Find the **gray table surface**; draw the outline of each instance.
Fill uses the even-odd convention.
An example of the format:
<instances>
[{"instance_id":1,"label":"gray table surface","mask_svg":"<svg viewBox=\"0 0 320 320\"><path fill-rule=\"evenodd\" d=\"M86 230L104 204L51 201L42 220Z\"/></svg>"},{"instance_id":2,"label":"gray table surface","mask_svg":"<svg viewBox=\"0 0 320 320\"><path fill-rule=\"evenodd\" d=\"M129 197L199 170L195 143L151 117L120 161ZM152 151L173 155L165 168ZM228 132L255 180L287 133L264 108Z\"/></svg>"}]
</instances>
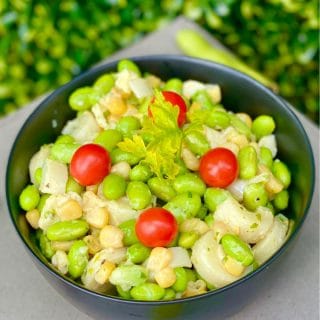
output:
<instances>
[{"instance_id":1,"label":"gray table surface","mask_svg":"<svg viewBox=\"0 0 320 320\"><path fill-rule=\"evenodd\" d=\"M89 320L90 318L73 307L51 287L41 275L26 252L11 223L5 201L5 191L4 187L6 163L10 148L19 129L27 117L37 105L42 98L39 99L15 113L0 120L0 244L0 320L38 320L42 319L59 320ZM317 160L316 167L317 171L315 196L308 216L293 249L288 254L284 263L272 274L272 278L265 278L269 282L268 289L258 293L255 300L237 314L233 315L230 319L235 320L262 319L268 320L285 319L297 320L304 319L319 319L319 313L319 183L319 164ZM211 43L217 43L212 37L193 23L182 18L178 18L170 25L147 36L138 43L110 57L107 61L124 57L152 54L180 54L174 40L175 31L185 27L197 29L205 35ZM297 113L311 141L315 157L319 159L319 129L301 114Z\"/></svg>"}]
</instances>

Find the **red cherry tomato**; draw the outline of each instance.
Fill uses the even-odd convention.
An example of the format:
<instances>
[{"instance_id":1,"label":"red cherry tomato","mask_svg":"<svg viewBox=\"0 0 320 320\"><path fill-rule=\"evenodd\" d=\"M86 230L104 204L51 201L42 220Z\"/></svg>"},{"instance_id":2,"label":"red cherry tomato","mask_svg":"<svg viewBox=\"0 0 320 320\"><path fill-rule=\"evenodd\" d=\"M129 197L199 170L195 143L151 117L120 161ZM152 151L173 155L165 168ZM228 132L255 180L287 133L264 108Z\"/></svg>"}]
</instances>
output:
<instances>
[{"instance_id":1,"label":"red cherry tomato","mask_svg":"<svg viewBox=\"0 0 320 320\"><path fill-rule=\"evenodd\" d=\"M174 92L170 91L162 91L162 94L166 101L170 102L173 106L178 106L180 110L179 111L178 120L177 118L178 126L180 127L184 124L186 120L186 116L187 108L186 104L183 98L178 94ZM151 118L152 116L152 114L150 108L148 110L148 114Z\"/></svg>"},{"instance_id":2,"label":"red cherry tomato","mask_svg":"<svg viewBox=\"0 0 320 320\"><path fill-rule=\"evenodd\" d=\"M102 181L106 175L110 172L111 166L111 160L109 154L102 146L96 144L90 143L92 144L86 144L78 148L74 154L71 160L70 167L70 173L73 178L80 184L84 186L94 185Z\"/></svg>"},{"instance_id":3,"label":"red cherry tomato","mask_svg":"<svg viewBox=\"0 0 320 320\"><path fill-rule=\"evenodd\" d=\"M220 147L209 150L206 154L205 153L202 157L200 161L199 172L201 177L206 184L212 187L218 187L222 188L226 187L232 183L236 178L238 174L238 164L237 159L233 152L225 148Z\"/></svg>"},{"instance_id":4,"label":"red cherry tomato","mask_svg":"<svg viewBox=\"0 0 320 320\"><path fill-rule=\"evenodd\" d=\"M178 224L175 218L172 213L162 208L150 208L141 213L137 220L135 227L136 234L138 238L141 243L148 247L161 247L165 246L169 244L173 241L177 234L178 230Z\"/></svg>"}]
</instances>

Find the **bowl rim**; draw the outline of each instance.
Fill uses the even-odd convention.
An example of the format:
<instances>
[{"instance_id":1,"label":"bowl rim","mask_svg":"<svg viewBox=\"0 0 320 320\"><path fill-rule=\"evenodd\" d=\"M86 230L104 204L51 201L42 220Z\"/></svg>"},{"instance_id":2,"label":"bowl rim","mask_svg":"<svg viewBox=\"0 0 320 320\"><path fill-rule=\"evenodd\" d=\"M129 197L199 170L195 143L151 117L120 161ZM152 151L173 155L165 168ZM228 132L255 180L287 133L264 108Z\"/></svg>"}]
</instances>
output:
<instances>
[{"instance_id":1,"label":"bowl rim","mask_svg":"<svg viewBox=\"0 0 320 320\"><path fill-rule=\"evenodd\" d=\"M26 119L20 128L15 138L9 154L6 167L5 188L7 209L11 220L18 235L32 257L48 272L59 280L81 292L98 298L107 300L116 303L144 306L157 306L181 303L186 303L196 300L205 299L230 290L238 286L267 269L290 245L300 230L306 218L309 213L314 194L315 180L315 164L313 151L307 134L303 126L297 116L284 99L259 82L239 71L233 68L217 63L208 60L180 55L166 54L158 54L154 55L130 56L125 58L121 58L99 64L95 66L75 77L70 81L54 90L43 99ZM154 301L132 300L96 292L86 288L82 285L63 275L42 261L34 251L28 244L20 232L11 212L9 196L9 177L10 165L17 142L25 129L34 118L46 108L46 104L57 97L68 87L89 77L93 74L103 73L107 69L116 68L118 61L123 59L128 59L137 63L149 61L159 62L160 60L169 62L176 61L194 64L199 64L233 75L249 83L249 85L257 88L277 102L288 113L295 125L299 128L306 143L311 160L311 164L312 178L310 182L311 192L305 206L304 215L284 244L265 262L255 270L241 278L223 287L198 295L190 297L171 300L159 301Z\"/></svg>"}]
</instances>

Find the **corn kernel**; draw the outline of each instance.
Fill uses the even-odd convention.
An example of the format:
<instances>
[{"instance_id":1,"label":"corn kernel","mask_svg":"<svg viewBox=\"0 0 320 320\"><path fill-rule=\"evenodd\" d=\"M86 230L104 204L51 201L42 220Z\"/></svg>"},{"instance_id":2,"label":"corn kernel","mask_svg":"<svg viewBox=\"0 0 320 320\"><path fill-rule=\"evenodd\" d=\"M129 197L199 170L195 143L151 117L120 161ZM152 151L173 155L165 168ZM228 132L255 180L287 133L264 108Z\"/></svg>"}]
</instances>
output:
<instances>
[{"instance_id":1,"label":"corn kernel","mask_svg":"<svg viewBox=\"0 0 320 320\"><path fill-rule=\"evenodd\" d=\"M236 116L241 120L250 128L251 128L252 124L252 120L250 116L246 113L236 113Z\"/></svg>"},{"instance_id":2,"label":"corn kernel","mask_svg":"<svg viewBox=\"0 0 320 320\"><path fill-rule=\"evenodd\" d=\"M98 238L92 235L88 235L84 237L83 240L86 244L88 246L88 250L89 254L95 255L93 254L95 254L101 250L101 245Z\"/></svg>"},{"instance_id":3,"label":"corn kernel","mask_svg":"<svg viewBox=\"0 0 320 320\"><path fill-rule=\"evenodd\" d=\"M90 191L94 193L95 194L97 194L98 189L99 185L97 184L95 185L86 186L86 191Z\"/></svg>"},{"instance_id":4,"label":"corn kernel","mask_svg":"<svg viewBox=\"0 0 320 320\"><path fill-rule=\"evenodd\" d=\"M116 267L114 263L107 261L105 261L95 275L95 281L102 285L103 284L107 282L112 272L115 268Z\"/></svg>"},{"instance_id":5,"label":"corn kernel","mask_svg":"<svg viewBox=\"0 0 320 320\"><path fill-rule=\"evenodd\" d=\"M92 227L100 229L107 225L109 221L109 213L107 209L108 208L97 207L99 208L92 209L86 212L85 217L85 219Z\"/></svg>"},{"instance_id":6,"label":"corn kernel","mask_svg":"<svg viewBox=\"0 0 320 320\"><path fill-rule=\"evenodd\" d=\"M242 264L233 258L227 255L223 262L223 265L226 271L232 275L235 276L239 276L244 272L245 268Z\"/></svg>"},{"instance_id":7,"label":"corn kernel","mask_svg":"<svg viewBox=\"0 0 320 320\"><path fill-rule=\"evenodd\" d=\"M76 200L71 199L56 208L56 213L60 218L62 221L78 219L82 217L82 209L80 205Z\"/></svg>"},{"instance_id":8,"label":"corn kernel","mask_svg":"<svg viewBox=\"0 0 320 320\"><path fill-rule=\"evenodd\" d=\"M100 242L103 248L119 248L123 247L123 239L124 235L122 230L119 228L115 226L111 225L106 225L101 231L99 237Z\"/></svg>"},{"instance_id":9,"label":"corn kernel","mask_svg":"<svg viewBox=\"0 0 320 320\"><path fill-rule=\"evenodd\" d=\"M172 259L172 253L169 249L162 247L155 247L157 248L153 248L148 259L146 268L152 271L158 271L163 269L168 266Z\"/></svg>"},{"instance_id":10,"label":"corn kernel","mask_svg":"<svg viewBox=\"0 0 320 320\"><path fill-rule=\"evenodd\" d=\"M195 281L189 281L187 287L187 288L183 294L182 293L182 297L189 297L205 293L207 292L206 284L202 279Z\"/></svg>"},{"instance_id":11,"label":"corn kernel","mask_svg":"<svg viewBox=\"0 0 320 320\"><path fill-rule=\"evenodd\" d=\"M129 178L129 174L131 169L130 165L126 162L125 161L121 161L116 164L113 165L111 169L111 173L115 173L121 176L125 179L127 179Z\"/></svg>"},{"instance_id":12,"label":"corn kernel","mask_svg":"<svg viewBox=\"0 0 320 320\"><path fill-rule=\"evenodd\" d=\"M283 185L272 173L267 167L261 164L258 167L258 173L268 173L269 175L267 182L265 184L265 188L266 190L271 196L282 191L283 189Z\"/></svg>"},{"instance_id":13,"label":"corn kernel","mask_svg":"<svg viewBox=\"0 0 320 320\"><path fill-rule=\"evenodd\" d=\"M39 224L40 212L39 213L38 209L35 209L28 211L25 216L26 218L26 219L33 229L37 229L39 228Z\"/></svg>"},{"instance_id":14,"label":"corn kernel","mask_svg":"<svg viewBox=\"0 0 320 320\"><path fill-rule=\"evenodd\" d=\"M52 240L51 245L54 250L58 250L66 252L70 250L71 247L74 242L75 241L53 241Z\"/></svg>"},{"instance_id":15,"label":"corn kernel","mask_svg":"<svg viewBox=\"0 0 320 320\"><path fill-rule=\"evenodd\" d=\"M163 288L167 288L173 285L176 281L176 275L173 268L169 267L166 267L156 272L155 273L154 277L159 286Z\"/></svg>"},{"instance_id":16,"label":"corn kernel","mask_svg":"<svg viewBox=\"0 0 320 320\"><path fill-rule=\"evenodd\" d=\"M187 168L193 171L197 171L199 168L200 162L199 160L188 148L184 147L182 149L181 156Z\"/></svg>"}]
</instances>

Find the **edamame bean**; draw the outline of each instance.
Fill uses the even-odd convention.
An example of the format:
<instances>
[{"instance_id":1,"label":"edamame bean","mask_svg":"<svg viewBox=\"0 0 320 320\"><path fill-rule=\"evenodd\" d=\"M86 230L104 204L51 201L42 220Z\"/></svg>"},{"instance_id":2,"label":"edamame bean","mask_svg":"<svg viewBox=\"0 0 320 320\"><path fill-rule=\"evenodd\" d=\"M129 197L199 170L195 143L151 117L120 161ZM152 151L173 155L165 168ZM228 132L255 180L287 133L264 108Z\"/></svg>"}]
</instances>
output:
<instances>
[{"instance_id":1,"label":"edamame bean","mask_svg":"<svg viewBox=\"0 0 320 320\"><path fill-rule=\"evenodd\" d=\"M173 182L173 186L176 192L179 193L191 192L199 194L201 196L205 193L206 187L205 183L195 174L190 173L186 173L177 177Z\"/></svg>"},{"instance_id":2,"label":"edamame bean","mask_svg":"<svg viewBox=\"0 0 320 320\"><path fill-rule=\"evenodd\" d=\"M149 205L150 205L152 199L152 195L148 185L140 181L131 181L133 182L129 182L126 192L126 194L129 200L131 207L136 210L140 210L145 208Z\"/></svg>"},{"instance_id":3,"label":"edamame bean","mask_svg":"<svg viewBox=\"0 0 320 320\"><path fill-rule=\"evenodd\" d=\"M239 117L234 114L229 114L230 122L231 126L233 126L236 131L241 134L243 134L248 138L250 138L252 133L251 134L251 129L247 126L245 122L240 119Z\"/></svg>"},{"instance_id":4,"label":"edamame bean","mask_svg":"<svg viewBox=\"0 0 320 320\"><path fill-rule=\"evenodd\" d=\"M176 194L176 193L169 181L158 177L153 177L155 178L151 178L148 182L148 185L152 193L158 198L162 200L167 202L171 200Z\"/></svg>"},{"instance_id":5,"label":"edamame bean","mask_svg":"<svg viewBox=\"0 0 320 320\"><path fill-rule=\"evenodd\" d=\"M214 222L214 218L213 214L208 214L204 219L204 220L209 227L213 227L212 226Z\"/></svg>"},{"instance_id":6,"label":"edamame bean","mask_svg":"<svg viewBox=\"0 0 320 320\"><path fill-rule=\"evenodd\" d=\"M164 207L166 209L172 213L175 217L179 223L186 219L194 217L200 209L201 207L201 199L199 195L191 192L189 192L185 193L179 194L169 201Z\"/></svg>"},{"instance_id":7,"label":"edamame bean","mask_svg":"<svg viewBox=\"0 0 320 320\"><path fill-rule=\"evenodd\" d=\"M177 93L180 94L182 93L182 88L183 84L181 80L182 79L174 78L170 78L165 84L163 88L164 91L172 91Z\"/></svg>"},{"instance_id":8,"label":"edamame bean","mask_svg":"<svg viewBox=\"0 0 320 320\"><path fill-rule=\"evenodd\" d=\"M84 191L84 187L82 186L70 176L69 176L67 181L66 188L66 192L74 192L79 194L79 195Z\"/></svg>"},{"instance_id":9,"label":"edamame bean","mask_svg":"<svg viewBox=\"0 0 320 320\"><path fill-rule=\"evenodd\" d=\"M126 291L121 288L121 286L117 285L116 288L119 295L121 297L125 299L132 299L132 297L130 293L130 290Z\"/></svg>"},{"instance_id":10,"label":"edamame bean","mask_svg":"<svg viewBox=\"0 0 320 320\"><path fill-rule=\"evenodd\" d=\"M98 102L100 96L99 95L92 87L82 87L77 89L70 95L69 100L69 104L71 108L72 109L76 111L83 111L88 109Z\"/></svg>"},{"instance_id":11,"label":"edamame bean","mask_svg":"<svg viewBox=\"0 0 320 320\"><path fill-rule=\"evenodd\" d=\"M37 185L38 186L40 185L42 178L42 167L41 169L40 167L36 169L34 173L34 178Z\"/></svg>"},{"instance_id":12,"label":"edamame bean","mask_svg":"<svg viewBox=\"0 0 320 320\"><path fill-rule=\"evenodd\" d=\"M145 283L131 289L130 293L133 299L135 300L152 301L157 300L161 300L165 295L165 289L161 288L160 286L154 283Z\"/></svg>"},{"instance_id":13,"label":"edamame bean","mask_svg":"<svg viewBox=\"0 0 320 320\"><path fill-rule=\"evenodd\" d=\"M50 194L42 194L39 201L37 208L40 213L41 213L42 210L46 202L46 201L50 196Z\"/></svg>"},{"instance_id":14,"label":"edamame bean","mask_svg":"<svg viewBox=\"0 0 320 320\"><path fill-rule=\"evenodd\" d=\"M173 289L169 288L166 288L165 290L165 294L162 299L163 300L170 300L175 299L176 295L176 293Z\"/></svg>"},{"instance_id":15,"label":"edamame bean","mask_svg":"<svg viewBox=\"0 0 320 320\"><path fill-rule=\"evenodd\" d=\"M98 135L94 140L95 143L100 145L104 147L108 152L111 152L123 138L121 132L115 129L107 129L98 134Z\"/></svg>"},{"instance_id":16,"label":"edamame bean","mask_svg":"<svg viewBox=\"0 0 320 320\"><path fill-rule=\"evenodd\" d=\"M270 149L262 146L259 151L259 163L260 163L264 165L270 169L272 168L273 160L272 153Z\"/></svg>"},{"instance_id":17,"label":"edamame bean","mask_svg":"<svg viewBox=\"0 0 320 320\"><path fill-rule=\"evenodd\" d=\"M224 251L225 253L239 262L243 265L245 266L249 266L253 261L254 260L254 256L249 245L243 241L238 237L236 235L230 234L225 234L221 239L221 243Z\"/></svg>"},{"instance_id":18,"label":"edamame bean","mask_svg":"<svg viewBox=\"0 0 320 320\"><path fill-rule=\"evenodd\" d=\"M47 232L47 236L49 240L54 241L65 241L74 240L79 238L83 236L88 232L89 228L89 226L87 222L83 220L71 220L69 221L63 221L57 222L48 227Z\"/></svg>"},{"instance_id":19,"label":"edamame bean","mask_svg":"<svg viewBox=\"0 0 320 320\"><path fill-rule=\"evenodd\" d=\"M206 205L203 205L199 210L196 215L196 217L203 220L206 216L208 212L208 209Z\"/></svg>"},{"instance_id":20,"label":"edamame bean","mask_svg":"<svg viewBox=\"0 0 320 320\"><path fill-rule=\"evenodd\" d=\"M243 179L250 179L254 177L257 173L257 154L253 146L248 145L242 148L241 148L238 154L239 174L240 178Z\"/></svg>"},{"instance_id":21,"label":"edamame bean","mask_svg":"<svg viewBox=\"0 0 320 320\"><path fill-rule=\"evenodd\" d=\"M274 119L270 116L266 115L261 115L254 119L254 120L252 124L252 131L258 139L259 139L264 136L269 135L274 131L276 126L275 123Z\"/></svg>"},{"instance_id":22,"label":"edamame bean","mask_svg":"<svg viewBox=\"0 0 320 320\"><path fill-rule=\"evenodd\" d=\"M287 208L288 206L289 198L289 194L287 190L282 190L282 191L276 194L273 200L273 203L275 207L279 210L283 210Z\"/></svg>"},{"instance_id":23,"label":"edamame bean","mask_svg":"<svg viewBox=\"0 0 320 320\"><path fill-rule=\"evenodd\" d=\"M192 96L192 100L200 104L201 108L204 109L210 110L214 108L215 106L206 90L199 90Z\"/></svg>"},{"instance_id":24,"label":"edamame bean","mask_svg":"<svg viewBox=\"0 0 320 320\"><path fill-rule=\"evenodd\" d=\"M179 235L178 246L182 247L186 249L190 249L198 239L199 238L199 234L198 233L193 231L188 231L190 232L183 232Z\"/></svg>"},{"instance_id":25,"label":"edamame bean","mask_svg":"<svg viewBox=\"0 0 320 320\"><path fill-rule=\"evenodd\" d=\"M149 256L151 252L151 249L142 245L141 243L136 243L132 245L127 249L127 257L129 261L135 264L139 264L144 262Z\"/></svg>"},{"instance_id":26,"label":"edamame bean","mask_svg":"<svg viewBox=\"0 0 320 320\"><path fill-rule=\"evenodd\" d=\"M197 280L198 279L197 274L193 269L186 268L184 269L187 275L188 282L190 281L194 281L193 282Z\"/></svg>"},{"instance_id":27,"label":"edamame bean","mask_svg":"<svg viewBox=\"0 0 320 320\"><path fill-rule=\"evenodd\" d=\"M141 127L141 125L140 120L133 116L123 116L119 121L116 128L121 132L124 137L131 137L135 131L139 130Z\"/></svg>"},{"instance_id":28,"label":"edamame bean","mask_svg":"<svg viewBox=\"0 0 320 320\"><path fill-rule=\"evenodd\" d=\"M111 173L105 177L102 183L102 191L104 196L109 200L116 200L125 195L127 184L124 178L121 176L114 173Z\"/></svg>"},{"instance_id":29,"label":"edamame bean","mask_svg":"<svg viewBox=\"0 0 320 320\"><path fill-rule=\"evenodd\" d=\"M74 143L75 141L75 139L70 135L61 135L59 136L58 136L55 142L55 144L62 143Z\"/></svg>"},{"instance_id":30,"label":"edamame bean","mask_svg":"<svg viewBox=\"0 0 320 320\"><path fill-rule=\"evenodd\" d=\"M275 215L275 209L272 203L270 202L269 201L266 205L266 206L270 211L271 209L272 214Z\"/></svg>"},{"instance_id":31,"label":"edamame bean","mask_svg":"<svg viewBox=\"0 0 320 320\"><path fill-rule=\"evenodd\" d=\"M44 231L37 230L38 232L39 243L39 247L41 252L47 259L51 259L55 252L55 251L52 247L51 243L47 237L43 232Z\"/></svg>"},{"instance_id":32,"label":"edamame bean","mask_svg":"<svg viewBox=\"0 0 320 320\"><path fill-rule=\"evenodd\" d=\"M188 282L188 277L186 272L184 268L182 267L176 267L178 268L174 268L174 269L176 276L176 282L172 285L172 289L173 289L177 292L182 292L186 290Z\"/></svg>"},{"instance_id":33,"label":"edamame bean","mask_svg":"<svg viewBox=\"0 0 320 320\"><path fill-rule=\"evenodd\" d=\"M260 206L264 206L267 204L268 200L268 194L264 187L263 183L253 183L246 186L243 193L243 202L246 208L253 211L257 209Z\"/></svg>"},{"instance_id":34,"label":"edamame bean","mask_svg":"<svg viewBox=\"0 0 320 320\"><path fill-rule=\"evenodd\" d=\"M204 197L204 201L210 212L214 212L215 211L217 206L227 199L230 195L230 194L227 190L218 188L208 188L205 192Z\"/></svg>"},{"instance_id":35,"label":"edamame bean","mask_svg":"<svg viewBox=\"0 0 320 320\"><path fill-rule=\"evenodd\" d=\"M124 151L119 148L116 148L112 150L110 155L112 160L112 162L113 164L124 161L130 164L131 166L137 164L141 159L134 154L129 152L126 152Z\"/></svg>"},{"instance_id":36,"label":"edamame bean","mask_svg":"<svg viewBox=\"0 0 320 320\"><path fill-rule=\"evenodd\" d=\"M138 164L132 168L129 174L129 177L131 181L141 181L146 182L152 175L153 174L149 166L141 164Z\"/></svg>"},{"instance_id":37,"label":"edamame bean","mask_svg":"<svg viewBox=\"0 0 320 320\"><path fill-rule=\"evenodd\" d=\"M139 241L136 235L135 228L136 221L135 219L131 219L122 223L118 226L123 232L124 235L123 242L125 246L130 246L139 242Z\"/></svg>"},{"instance_id":38,"label":"edamame bean","mask_svg":"<svg viewBox=\"0 0 320 320\"><path fill-rule=\"evenodd\" d=\"M283 184L284 188L288 188L291 182L291 173L285 163L277 159L273 162L272 171L273 173L276 178Z\"/></svg>"},{"instance_id":39,"label":"edamame bean","mask_svg":"<svg viewBox=\"0 0 320 320\"><path fill-rule=\"evenodd\" d=\"M126 70L134 72L139 76L141 76L141 73L139 67L132 61L127 59L123 59L118 62L117 68L118 72L120 72L124 70Z\"/></svg>"},{"instance_id":40,"label":"edamame bean","mask_svg":"<svg viewBox=\"0 0 320 320\"><path fill-rule=\"evenodd\" d=\"M190 131L185 137L185 141L188 148L194 153L200 156L201 156L207 152L210 148L210 146L205 136L202 132L198 131Z\"/></svg>"},{"instance_id":41,"label":"edamame bean","mask_svg":"<svg viewBox=\"0 0 320 320\"><path fill-rule=\"evenodd\" d=\"M205 124L210 127L216 129L223 129L228 127L230 123L230 118L227 112L215 110L214 110L209 113L207 118L205 120Z\"/></svg>"},{"instance_id":42,"label":"edamame bean","mask_svg":"<svg viewBox=\"0 0 320 320\"><path fill-rule=\"evenodd\" d=\"M50 156L54 159L63 163L68 164L70 163L73 155L80 145L75 143L63 143L59 142L61 143L55 143L52 147L50 151Z\"/></svg>"},{"instance_id":43,"label":"edamame bean","mask_svg":"<svg viewBox=\"0 0 320 320\"><path fill-rule=\"evenodd\" d=\"M104 74L98 78L94 83L93 85L93 89L101 94L106 94L113 88L115 80L114 81L114 76L111 74Z\"/></svg>"},{"instance_id":44,"label":"edamame bean","mask_svg":"<svg viewBox=\"0 0 320 320\"><path fill-rule=\"evenodd\" d=\"M38 189L33 185L28 185L28 186L24 188L19 197L19 203L21 208L26 211L29 211L37 207L38 204L40 199L40 195Z\"/></svg>"},{"instance_id":45,"label":"edamame bean","mask_svg":"<svg viewBox=\"0 0 320 320\"><path fill-rule=\"evenodd\" d=\"M78 240L73 243L68 253L68 271L71 276L72 277L76 279L82 275L88 263L89 256L87 244L82 240Z\"/></svg>"}]
</instances>

